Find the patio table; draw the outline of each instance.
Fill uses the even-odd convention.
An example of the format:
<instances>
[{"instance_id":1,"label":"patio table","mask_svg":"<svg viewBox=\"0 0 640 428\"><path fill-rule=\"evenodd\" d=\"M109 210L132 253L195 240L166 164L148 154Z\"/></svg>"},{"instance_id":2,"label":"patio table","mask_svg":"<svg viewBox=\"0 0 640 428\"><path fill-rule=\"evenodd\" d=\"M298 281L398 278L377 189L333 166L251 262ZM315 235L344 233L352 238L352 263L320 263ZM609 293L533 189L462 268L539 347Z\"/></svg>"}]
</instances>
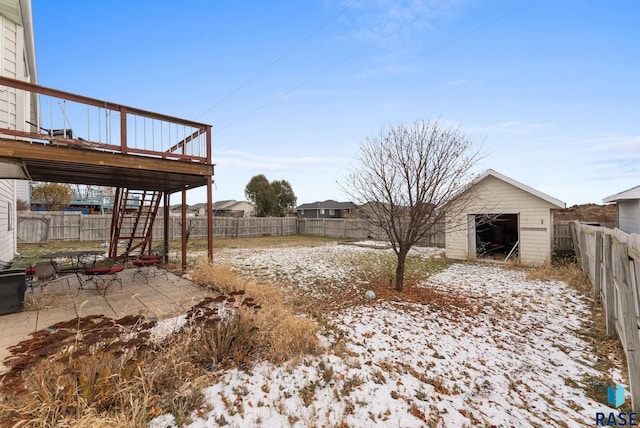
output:
<instances>
[{"instance_id":1,"label":"patio table","mask_svg":"<svg viewBox=\"0 0 640 428\"><path fill-rule=\"evenodd\" d=\"M106 253L101 250L76 250L74 251L66 251L49 253L41 255L40 258L44 259L48 259L52 262L57 259L67 259L70 263L70 267L57 270L57 274L64 274L71 273L75 274L81 285L82 281L80 275L81 272L90 267L94 267L98 256ZM93 260L91 262L89 267L83 260L82 259L93 256Z\"/></svg>"}]
</instances>

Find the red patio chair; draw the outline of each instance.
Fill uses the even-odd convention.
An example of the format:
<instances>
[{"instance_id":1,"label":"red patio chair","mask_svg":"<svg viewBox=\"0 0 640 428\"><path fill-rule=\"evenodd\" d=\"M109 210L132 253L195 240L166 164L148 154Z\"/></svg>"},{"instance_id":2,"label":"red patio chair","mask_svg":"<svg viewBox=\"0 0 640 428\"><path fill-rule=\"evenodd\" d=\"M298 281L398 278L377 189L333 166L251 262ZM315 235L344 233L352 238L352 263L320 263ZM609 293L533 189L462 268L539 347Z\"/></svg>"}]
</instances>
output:
<instances>
[{"instance_id":1,"label":"red patio chair","mask_svg":"<svg viewBox=\"0 0 640 428\"><path fill-rule=\"evenodd\" d=\"M134 266L136 266L136 271L134 272L133 279L135 280L136 275L140 275L144 278L146 283L148 284L149 269L154 268L154 277L156 276L157 272L161 272L165 275L168 281L168 274L166 270L163 265L163 257L160 255L151 255L140 255L137 259L133 261Z\"/></svg>"},{"instance_id":2,"label":"red patio chair","mask_svg":"<svg viewBox=\"0 0 640 428\"><path fill-rule=\"evenodd\" d=\"M98 280L105 282L104 276L110 275L111 277L109 281L105 285L103 295L105 295L110 285L115 282L119 282L121 289L123 288L122 279L117 275L124 270L124 266L110 265L112 266L103 266L86 269L83 272L86 277L86 279L80 281L79 290L84 288L84 285L89 282L93 282L96 286L96 290L98 287Z\"/></svg>"}]
</instances>

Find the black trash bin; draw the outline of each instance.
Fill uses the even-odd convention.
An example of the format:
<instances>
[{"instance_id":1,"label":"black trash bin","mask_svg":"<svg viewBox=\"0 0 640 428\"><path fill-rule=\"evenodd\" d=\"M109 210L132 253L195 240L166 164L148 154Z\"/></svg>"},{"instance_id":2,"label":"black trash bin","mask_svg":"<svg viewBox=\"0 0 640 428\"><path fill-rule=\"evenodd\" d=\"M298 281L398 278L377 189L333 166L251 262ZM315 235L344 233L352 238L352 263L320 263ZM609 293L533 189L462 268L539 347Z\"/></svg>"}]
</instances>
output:
<instances>
[{"instance_id":1,"label":"black trash bin","mask_svg":"<svg viewBox=\"0 0 640 428\"><path fill-rule=\"evenodd\" d=\"M26 275L25 270L7 270L3 271L0 271L0 315L8 314L22 311L24 307L24 299L26 288Z\"/></svg>"}]
</instances>

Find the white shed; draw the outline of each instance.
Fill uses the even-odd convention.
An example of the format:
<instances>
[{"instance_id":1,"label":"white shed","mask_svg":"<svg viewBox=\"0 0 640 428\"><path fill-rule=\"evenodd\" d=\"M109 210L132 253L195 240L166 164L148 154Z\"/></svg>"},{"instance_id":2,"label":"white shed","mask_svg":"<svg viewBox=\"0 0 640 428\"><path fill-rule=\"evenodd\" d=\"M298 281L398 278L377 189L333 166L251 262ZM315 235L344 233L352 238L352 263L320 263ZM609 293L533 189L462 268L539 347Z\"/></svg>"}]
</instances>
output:
<instances>
[{"instance_id":1,"label":"white shed","mask_svg":"<svg viewBox=\"0 0 640 428\"><path fill-rule=\"evenodd\" d=\"M480 257L501 260L518 255L521 263L527 265L541 265L551 261L553 237L553 210L565 208L565 203L490 169L478 177L463 194L468 196L464 201L446 211L445 251L448 258L459 260L472 260Z\"/></svg>"},{"instance_id":2,"label":"white shed","mask_svg":"<svg viewBox=\"0 0 640 428\"><path fill-rule=\"evenodd\" d=\"M616 203L617 206L618 228L627 233L640 233L640 185L616 194L607 197L603 199L603 203Z\"/></svg>"}]
</instances>

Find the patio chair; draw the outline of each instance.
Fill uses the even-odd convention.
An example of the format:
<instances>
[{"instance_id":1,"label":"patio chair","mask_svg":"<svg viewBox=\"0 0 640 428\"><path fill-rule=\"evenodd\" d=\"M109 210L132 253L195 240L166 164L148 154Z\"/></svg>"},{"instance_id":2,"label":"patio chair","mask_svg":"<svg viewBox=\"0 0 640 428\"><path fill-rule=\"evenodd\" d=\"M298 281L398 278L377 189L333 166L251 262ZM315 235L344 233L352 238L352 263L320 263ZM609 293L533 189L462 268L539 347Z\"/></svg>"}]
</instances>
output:
<instances>
[{"instance_id":1,"label":"patio chair","mask_svg":"<svg viewBox=\"0 0 640 428\"><path fill-rule=\"evenodd\" d=\"M144 278L147 285L148 283L149 272L152 267L154 270L154 278L159 271L164 274L168 281L168 273L166 269L163 265L163 257L160 255L148 254L150 255L140 255L137 259L133 261L134 266L136 266L136 271L134 272L133 279L138 275L140 275Z\"/></svg>"},{"instance_id":2,"label":"patio chair","mask_svg":"<svg viewBox=\"0 0 640 428\"><path fill-rule=\"evenodd\" d=\"M87 279L80 280L80 284L78 290L84 289L84 285L92 281L98 290L98 281L100 280L104 283L106 282L103 294L105 296L110 285L117 281L120 285L121 289L123 288L122 280L118 274L124 270L124 265L115 265L112 259L110 261L110 265L89 268L84 270L83 272ZM110 281L105 281L104 276L111 276Z\"/></svg>"},{"instance_id":3,"label":"patio chair","mask_svg":"<svg viewBox=\"0 0 640 428\"><path fill-rule=\"evenodd\" d=\"M31 279L29 285L33 292L34 286L39 285L42 289L53 281L58 277L58 264L54 261L47 261L45 262L39 262L30 267L29 272L31 275Z\"/></svg>"}]
</instances>

